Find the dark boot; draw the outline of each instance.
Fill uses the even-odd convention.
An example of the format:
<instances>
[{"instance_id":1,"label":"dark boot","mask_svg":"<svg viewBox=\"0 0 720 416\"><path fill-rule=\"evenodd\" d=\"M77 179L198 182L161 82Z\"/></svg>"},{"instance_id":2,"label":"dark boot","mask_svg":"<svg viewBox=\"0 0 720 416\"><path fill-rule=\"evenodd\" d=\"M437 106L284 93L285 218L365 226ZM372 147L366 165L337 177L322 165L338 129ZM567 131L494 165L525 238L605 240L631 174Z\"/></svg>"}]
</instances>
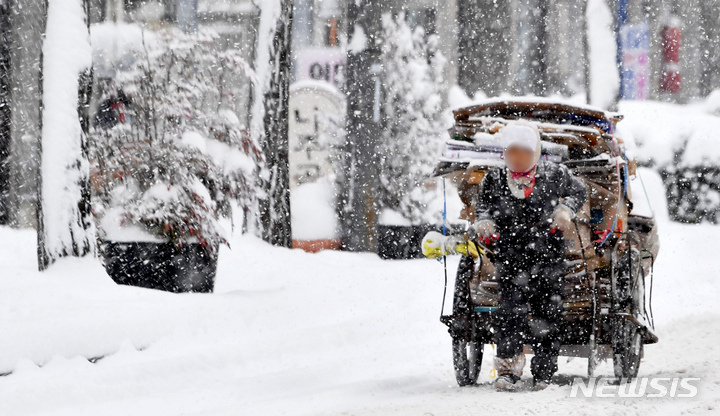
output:
<instances>
[{"instance_id":1,"label":"dark boot","mask_svg":"<svg viewBox=\"0 0 720 416\"><path fill-rule=\"evenodd\" d=\"M532 390L534 391L538 391L546 389L551 383L552 382L548 379L541 379L534 377L533 378L533 385Z\"/></svg>"}]
</instances>

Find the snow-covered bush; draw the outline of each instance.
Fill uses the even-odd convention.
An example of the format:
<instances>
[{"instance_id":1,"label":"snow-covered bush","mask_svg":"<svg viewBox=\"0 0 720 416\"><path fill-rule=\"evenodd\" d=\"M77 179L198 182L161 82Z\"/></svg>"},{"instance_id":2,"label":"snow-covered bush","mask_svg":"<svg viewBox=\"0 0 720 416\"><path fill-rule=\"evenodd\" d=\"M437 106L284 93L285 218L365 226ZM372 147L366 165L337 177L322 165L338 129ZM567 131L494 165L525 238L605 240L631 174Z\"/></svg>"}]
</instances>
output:
<instances>
[{"instance_id":1,"label":"snow-covered bush","mask_svg":"<svg viewBox=\"0 0 720 416\"><path fill-rule=\"evenodd\" d=\"M720 223L720 166L677 166L669 165L660 170L666 188L668 199L668 208L671 218L676 221L689 223L708 222L716 224Z\"/></svg>"},{"instance_id":2,"label":"snow-covered bush","mask_svg":"<svg viewBox=\"0 0 720 416\"><path fill-rule=\"evenodd\" d=\"M620 101L620 112L627 117L618 125L631 133L637 146L635 150L640 165L653 168L661 174L667 190L668 208L671 218L676 221L693 223L705 221L713 223L720 223L720 146L717 139L717 133L720 129L720 118L715 115L716 103L720 95L712 94L705 101L687 105L681 105L648 101Z\"/></svg>"},{"instance_id":3,"label":"snow-covered bush","mask_svg":"<svg viewBox=\"0 0 720 416\"><path fill-rule=\"evenodd\" d=\"M196 241L211 250L225 242L224 232L218 222L219 216L229 214L234 200L246 211L255 201L255 175L262 160L258 145L239 122L233 110L232 90L223 81L229 71L244 71L247 76L254 77L251 69L235 50L219 51L213 47L214 33L201 31L197 34L184 34L176 29L143 35L143 49L129 70L118 72L106 96L121 96L128 105L118 107L121 122L107 129L96 126L92 133L91 156L93 163L96 214L101 216L109 208L121 209L121 220L125 224L139 225L158 238L179 244Z\"/></svg>"},{"instance_id":4,"label":"snow-covered bush","mask_svg":"<svg viewBox=\"0 0 720 416\"><path fill-rule=\"evenodd\" d=\"M436 195L436 191L426 186L432 172L438 149L444 135L441 110L442 100L442 72L445 60L437 48L437 36L427 36L421 27L411 30L402 13L395 18L388 14L383 16L383 28L382 63L384 75L384 107L386 122L379 144L380 166L380 176L378 194L378 203L381 210L392 211L399 214L412 224L435 222L437 213L428 212L428 205Z\"/></svg>"}]
</instances>

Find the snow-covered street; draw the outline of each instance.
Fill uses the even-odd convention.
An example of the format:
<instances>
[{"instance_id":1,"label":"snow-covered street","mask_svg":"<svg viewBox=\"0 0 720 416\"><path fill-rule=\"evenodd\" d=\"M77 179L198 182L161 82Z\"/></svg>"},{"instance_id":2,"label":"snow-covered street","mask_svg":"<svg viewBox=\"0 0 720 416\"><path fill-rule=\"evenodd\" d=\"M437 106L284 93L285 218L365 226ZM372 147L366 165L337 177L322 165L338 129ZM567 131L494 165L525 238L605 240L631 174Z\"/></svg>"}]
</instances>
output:
<instances>
[{"instance_id":1,"label":"snow-covered street","mask_svg":"<svg viewBox=\"0 0 720 416\"><path fill-rule=\"evenodd\" d=\"M720 331L717 301L720 297L720 283L717 279L717 227L661 223L661 253L656 264L654 314L661 343L647 346L640 370L640 376L701 377L697 398L590 399L569 397L570 385L555 385L542 392L498 393L490 386L491 350L487 346L480 387L460 388L454 383L449 336L438 318L443 285L442 265L434 260L381 261L376 255L333 252L314 254L272 247L250 236L237 237L221 254L215 294L174 294L114 285L96 259L65 259L44 274L35 271L34 232L0 228L0 262L3 266L0 306L3 334L0 338L0 373L12 373L0 378L0 415L206 415L405 414L409 415L542 414L716 414L720 406L720 357L716 354ZM585 374L586 360L560 357L559 383ZM601 363L599 375L612 375L611 364ZM449 262L452 277L457 258ZM529 359L524 379L529 378Z\"/></svg>"},{"instance_id":2,"label":"snow-covered street","mask_svg":"<svg viewBox=\"0 0 720 416\"><path fill-rule=\"evenodd\" d=\"M0 416L239 416L686 415L720 415L720 13L720 0L492 0L0 0Z\"/></svg>"}]
</instances>

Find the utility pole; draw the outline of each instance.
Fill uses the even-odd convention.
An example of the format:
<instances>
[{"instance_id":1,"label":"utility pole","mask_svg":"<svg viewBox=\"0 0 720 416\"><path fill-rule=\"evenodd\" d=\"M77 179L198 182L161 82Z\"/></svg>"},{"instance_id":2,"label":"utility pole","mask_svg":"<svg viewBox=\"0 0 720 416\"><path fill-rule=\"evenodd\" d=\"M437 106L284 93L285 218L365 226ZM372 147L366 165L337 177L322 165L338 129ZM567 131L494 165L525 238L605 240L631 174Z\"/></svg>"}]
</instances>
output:
<instances>
[{"instance_id":1,"label":"utility pole","mask_svg":"<svg viewBox=\"0 0 720 416\"><path fill-rule=\"evenodd\" d=\"M382 114L381 101L380 64L383 2L379 0L355 0L348 3L348 37L349 41L346 71L346 85L347 103L344 184L341 215L341 231L344 249L351 251L375 251L376 246L375 229L377 218L375 196L379 167L377 162L376 151L381 130Z\"/></svg>"}]
</instances>

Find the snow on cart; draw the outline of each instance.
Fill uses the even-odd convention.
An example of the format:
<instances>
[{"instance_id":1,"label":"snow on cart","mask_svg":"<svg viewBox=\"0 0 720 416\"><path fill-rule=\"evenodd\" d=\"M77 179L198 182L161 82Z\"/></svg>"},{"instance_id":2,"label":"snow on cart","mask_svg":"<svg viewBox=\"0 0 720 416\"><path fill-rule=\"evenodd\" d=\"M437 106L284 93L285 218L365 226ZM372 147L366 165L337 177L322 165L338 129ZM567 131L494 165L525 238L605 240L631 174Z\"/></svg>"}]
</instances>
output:
<instances>
[{"instance_id":1,"label":"snow on cart","mask_svg":"<svg viewBox=\"0 0 720 416\"><path fill-rule=\"evenodd\" d=\"M631 192L645 192L641 189L630 190L630 178L635 176L636 161L627 159L624 141L615 135L615 127L623 116L592 108L535 99L512 98L493 100L453 111L455 122L434 173L455 183L464 206L460 216L470 224L474 221L475 204L482 179L490 167L503 164L502 147L496 134L503 126L519 121L536 125L541 134L541 158L565 165L587 186L587 199L575 218L575 233L565 233L566 255L563 292L564 322L560 355L588 358L588 375L592 377L598 361L612 358L616 378L632 378L637 375L644 345L659 342L654 330L651 305L653 264L659 249L656 223L652 216L633 212ZM484 344L494 344L498 286L493 259L492 247L465 234L478 248L477 253L464 255L460 261L455 283L452 314L440 317L452 337L454 365L457 381L461 386L476 384L481 367Z\"/></svg>"}]
</instances>

